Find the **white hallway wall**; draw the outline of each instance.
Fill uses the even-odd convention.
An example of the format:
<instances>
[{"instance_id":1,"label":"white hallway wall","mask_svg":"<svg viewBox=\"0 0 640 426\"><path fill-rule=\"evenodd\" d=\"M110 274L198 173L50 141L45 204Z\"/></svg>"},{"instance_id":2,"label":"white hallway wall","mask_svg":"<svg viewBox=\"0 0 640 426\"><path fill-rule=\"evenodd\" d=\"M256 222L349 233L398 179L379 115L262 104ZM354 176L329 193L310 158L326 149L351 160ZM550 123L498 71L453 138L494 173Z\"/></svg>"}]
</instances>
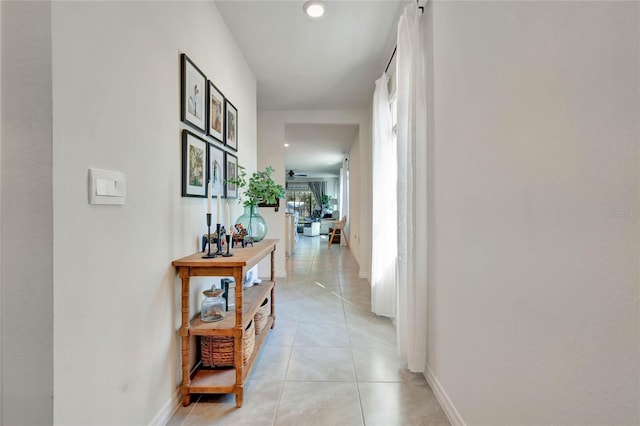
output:
<instances>
[{"instance_id":1,"label":"white hallway wall","mask_svg":"<svg viewBox=\"0 0 640 426\"><path fill-rule=\"evenodd\" d=\"M433 46L432 154L430 216L429 367L467 424L639 424L639 413L639 184L639 3L630 2L431 2Z\"/></svg>"},{"instance_id":2,"label":"white hallway wall","mask_svg":"<svg viewBox=\"0 0 640 426\"><path fill-rule=\"evenodd\" d=\"M51 179L52 162L51 83L51 4L47 2L1 2L2 16L1 24L2 100L0 196L2 203L2 215L0 225L0 268L1 320L0 343L2 351L0 404L1 408L0 425L28 424L51 424L53 415L53 303L53 251Z\"/></svg>"},{"instance_id":3,"label":"white hallway wall","mask_svg":"<svg viewBox=\"0 0 640 426\"><path fill-rule=\"evenodd\" d=\"M285 181L285 150L284 145L286 124L356 124L361 127L357 137L360 145L365 148L361 150L359 158L353 158L349 161L359 163L362 175L358 177L363 183L356 197L352 196L352 204L363 206L360 214L354 215L352 206L350 238L357 240L358 245L350 248L359 262L361 276L369 279L370 269L371 236L367 229L371 228L371 219L370 208L365 207L371 205L371 148L371 116L369 111L349 110L334 110L300 111L258 111L258 168L262 169L271 164L277 171L276 181L284 185ZM284 208L277 213L270 209L261 209L261 213L268 222L269 228L268 238L279 238L282 243L284 239ZM286 276L284 250L280 249L277 253L276 260L276 272L278 276ZM261 276L265 275L267 269L266 264L262 263L260 268Z\"/></svg>"},{"instance_id":4,"label":"white hallway wall","mask_svg":"<svg viewBox=\"0 0 640 426\"><path fill-rule=\"evenodd\" d=\"M256 165L256 82L213 2L53 2L53 99L54 289L55 382L54 416L56 424L148 424L152 419L161 420L174 406L179 375L179 284L171 260L197 251L197 240L205 231L205 199L181 197L180 53L185 52L239 109L239 159L252 171ZM127 175L127 203L123 206L92 206L87 203L87 170L90 166L118 170ZM203 279L192 287L193 301L197 306L198 286L210 283ZM233 203L234 217L241 213L240 207Z\"/></svg>"}]
</instances>

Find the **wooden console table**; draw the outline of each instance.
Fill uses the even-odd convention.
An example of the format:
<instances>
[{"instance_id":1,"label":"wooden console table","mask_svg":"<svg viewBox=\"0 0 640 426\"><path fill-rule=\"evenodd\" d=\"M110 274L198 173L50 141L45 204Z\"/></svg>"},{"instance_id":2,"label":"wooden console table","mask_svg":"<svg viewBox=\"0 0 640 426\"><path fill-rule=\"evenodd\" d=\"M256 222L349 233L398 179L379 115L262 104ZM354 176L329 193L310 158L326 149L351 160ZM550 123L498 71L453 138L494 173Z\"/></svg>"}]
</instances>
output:
<instances>
[{"instance_id":1,"label":"wooden console table","mask_svg":"<svg viewBox=\"0 0 640 426\"><path fill-rule=\"evenodd\" d=\"M189 406L191 393L233 393L236 398L236 407L242 407L244 385L270 330L275 326L275 307L274 298L275 282L274 259L275 251L278 240L272 239L259 242L252 247L232 249L233 257L219 257L212 259L203 259L201 252L173 261L172 265L176 267L182 284L181 299L181 308L182 322L179 332L181 339L182 377L181 393L183 406ZM216 322L201 322L199 312L191 321L189 317L190 307L190 280L191 276L233 276L236 282L235 303L235 312L228 312L223 320ZM220 369L206 369L201 367L201 363L198 359L192 369L190 363L191 345L189 336L234 336L234 368ZM242 355L243 351L243 334L246 327L253 318L260 305L270 293L271 311L265 328L260 334L256 335L255 348L247 364L243 365ZM270 280L243 290L243 278L246 272L270 253L271 259Z\"/></svg>"}]
</instances>

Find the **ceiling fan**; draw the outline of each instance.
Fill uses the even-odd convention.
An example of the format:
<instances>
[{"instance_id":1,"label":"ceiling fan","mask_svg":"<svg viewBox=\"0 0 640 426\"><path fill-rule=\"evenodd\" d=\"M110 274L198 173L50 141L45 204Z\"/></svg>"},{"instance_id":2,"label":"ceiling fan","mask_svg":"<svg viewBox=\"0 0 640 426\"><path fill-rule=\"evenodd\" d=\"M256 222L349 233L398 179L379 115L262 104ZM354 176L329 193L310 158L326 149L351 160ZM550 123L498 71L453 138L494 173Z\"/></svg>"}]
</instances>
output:
<instances>
[{"instance_id":1,"label":"ceiling fan","mask_svg":"<svg viewBox=\"0 0 640 426\"><path fill-rule=\"evenodd\" d=\"M290 179L295 179L295 177L305 177L308 175L305 173L297 173L293 171L295 170L290 170L288 173L289 180Z\"/></svg>"}]
</instances>

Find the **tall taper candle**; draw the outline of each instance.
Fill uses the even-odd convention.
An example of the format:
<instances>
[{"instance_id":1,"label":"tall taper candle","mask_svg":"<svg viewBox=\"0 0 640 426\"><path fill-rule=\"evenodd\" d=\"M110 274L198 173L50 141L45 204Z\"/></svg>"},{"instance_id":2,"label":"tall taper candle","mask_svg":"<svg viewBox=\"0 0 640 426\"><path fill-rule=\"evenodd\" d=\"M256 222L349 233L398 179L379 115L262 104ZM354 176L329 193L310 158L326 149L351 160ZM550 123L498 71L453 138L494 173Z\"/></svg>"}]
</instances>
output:
<instances>
[{"instance_id":1,"label":"tall taper candle","mask_svg":"<svg viewBox=\"0 0 640 426\"><path fill-rule=\"evenodd\" d=\"M220 207L221 202L220 199L220 195L218 195L217 198L217 224L221 224L221 218L220 211L221 205Z\"/></svg>"},{"instance_id":2,"label":"tall taper candle","mask_svg":"<svg viewBox=\"0 0 640 426\"><path fill-rule=\"evenodd\" d=\"M228 200L226 203L226 217L227 227L226 229L228 234L231 234L232 231L231 224L230 210Z\"/></svg>"},{"instance_id":3,"label":"tall taper candle","mask_svg":"<svg viewBox=\"0 0 640 426\"><path fill-rule=\"evenodd\" d=\"M211 210L212 206L211 207L212 188L212 184L210 179L208 182L208 193L207 191L208 204L207 213L210 214L211 214Z\"/></svg>"}]
</instances>

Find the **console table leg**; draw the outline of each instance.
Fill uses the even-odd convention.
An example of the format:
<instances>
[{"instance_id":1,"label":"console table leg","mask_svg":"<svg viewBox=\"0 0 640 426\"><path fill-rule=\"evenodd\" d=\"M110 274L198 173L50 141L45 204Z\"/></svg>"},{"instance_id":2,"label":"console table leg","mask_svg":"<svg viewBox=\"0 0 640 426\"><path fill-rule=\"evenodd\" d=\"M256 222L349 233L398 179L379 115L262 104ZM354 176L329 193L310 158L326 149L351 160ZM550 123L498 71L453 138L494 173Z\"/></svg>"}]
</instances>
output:
<instances>
[{"instance_id":1,"label":"console table leg","mask_svg":"<svg viewBox=\"0 0 640 426\"><path fill-rule=\"evenodd\" d=\"M235 395L236 399L236 406L237 408L241 408L243 404L243 397L244 385L241 385L236 387Z\"/></svg>"},{"instance_id":2,"label":"console table leg","mask_svg":"<svg viewBox=\"0 0 640 426\"><path fill-rule=\"evenodd\" d=\"M276 279L275 266L275 258L276 246L274 246L270 254L270 280L274 282L274 286L271 292L271 316L273 317L273 321L271 327L272 330L275 326L276 315L275 308L275 300L274 302L275 294L275 283Z\"/></svg>"},{"instance_id":3,"label":"console table leg","mask_svg":"<svg viewBox=\"0 0 640 426\"><path fill-rule=\"evenodd\" d=\"M182 396L182 404L184 407L188 407L186 406L190 405L190 394L187 394Z\"/></svg>"},{"instance_id":4,"label":"console table leg","mask_svg":"<svg viewBox=\"0 0 640 426\"><path fill-rule=\"evenodd\" d=\"M189 329L189 306L190 284L190 278L188 268L184 267L179 267L179 274L182 283L181 300L181 320L182 324L178 334L181 336L181 351L182 373L182 386L181 390L183 395L182 400L183 406L188 406L190 403L190 396L188 388L190 384L190 379L189 356L190 352Z\"/></svg>"}]
</instances>

